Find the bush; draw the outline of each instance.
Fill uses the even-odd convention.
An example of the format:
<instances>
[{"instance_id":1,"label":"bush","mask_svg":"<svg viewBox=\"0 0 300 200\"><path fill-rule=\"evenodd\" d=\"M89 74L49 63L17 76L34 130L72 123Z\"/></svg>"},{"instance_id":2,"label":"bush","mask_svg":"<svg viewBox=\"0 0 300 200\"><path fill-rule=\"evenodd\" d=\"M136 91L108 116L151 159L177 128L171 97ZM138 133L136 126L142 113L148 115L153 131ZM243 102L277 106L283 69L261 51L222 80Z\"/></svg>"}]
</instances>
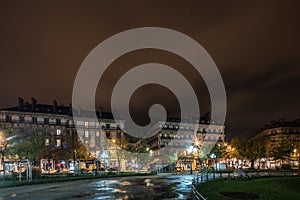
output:
<instances>
[{"instance_id":1,"label":"bush","mask_svg":"<svg viewBox=\"0 0 300 200\"><path fill-rule=\"evenodd\" d=\"M282 164L281 169L284 170L291 170L291 166L288 164Z\"/></svg>"},{"instance_id":2,"label":"bush","mask_svg":"<svg viewBox=\"0 0 300 200\"><path fill-rule=\"evenodd\" d=\"M32 179L36 179L41 178L42 175L41 170L37 167L32 167ZM22 177L25 179L26 179L27 169L22 173Z\"/></svg>"}]
</instances>

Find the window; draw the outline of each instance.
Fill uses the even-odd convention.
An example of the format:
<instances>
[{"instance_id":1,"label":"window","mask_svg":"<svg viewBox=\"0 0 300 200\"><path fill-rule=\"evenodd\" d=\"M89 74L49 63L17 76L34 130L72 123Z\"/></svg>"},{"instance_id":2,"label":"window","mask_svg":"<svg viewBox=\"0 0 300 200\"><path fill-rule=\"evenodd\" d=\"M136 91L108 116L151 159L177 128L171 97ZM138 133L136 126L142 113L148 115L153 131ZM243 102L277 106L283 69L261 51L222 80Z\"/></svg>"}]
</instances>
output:
<instances>
[{"instance_id":1,"label":"window","mask_svg":"<svg viewBox=\"0 0 300 200\"><path fill-rule=\"evenodd\" d=\"M19 116L15 115L12 115L11 120L12 118L12 122L19 122Z\"/></svg>"},{"instance_id":2,"label":"window","mask_svg":"<svg viewBox=\"0 0 300 200\"><path fill-rule=\"evenodd\" d=\"M49 139L47 139L49 138L45 139L45 146L49 146Z\"/></svg>"},{"instance_id":3,"label":"window","mask_svg":"<svg viewBox=\"0 0 300 200\"><path fill-rule=\"evenodd\" d=\"M85 128L88 128L89 124L86 120L84 123Z\"/></svg>"},{"instance_id":4,"label":"window","mask_svg":"<svg viewBox=\"0 0 300 200\"><path fill-rule=\"evenodd\" d=\"M60 122L62 126L63 125L66 125L67 123L67 119L62 118Z\"/></svg>"},{"instance_id":5,"label":"window","mask_svg":"<svg viewBox=\"0 0 300 200\"><path fill-rule=\"evenodd\" d=\"M71 126L75 123L71 120L69 120L68 123L69 126Z\"/></svg>"},{"instance_id":6,"label":"window","mask_svg":"<svg viewBox=\"0 0 300 200\"><path fill-rule=\"evenodd\" d=\"M88 123L89 127L91 127L95 128L96 126L96 122L92 121L88 122L89 124Z\"/></svg>"},{"instance_id":7,"label":"window","mask_svg":"<svg viewBox=\"0 0 300 200\"><path fill-rule=\"evenodd\" d=\"M5 121L6 118L5 115L0 115L0 121Z\"/></svg>"},{"instance_id":8,"label":"window","mask_svg":"<svg viewBox=\"0 0 300 200\"><path fill-rule=\"evenodd\" d=\"M89 131L86 130L84 133L85 133L85 137L88 138L89 136Z\"/></svg>"},{"instance_id":9,"label":"window","mask_svg":"<svg viewBox=\"0 0 300 200\"><path fill-rule=\"evenodd\" d=\"M32 121L32 117L30 116L25 116L25 123L31 123Z\"/></svg>"},{"instance_id":10,"label":"window","mask_svg":"<svg viewBox=\"0 0 300 200\"><path fill-rule=\"evenodd\" d=\"M99 137L100 136L100 132L98 130L96 133L96 137Z\"/></svg>"},{"instance_id":11,"label":"window","mask_svg":"<svg viewBox=\"0 0 300 200\"><path fill-rule=\"evenodd\" d=\"M37 118L37 123L40 124L44 124L45 121L44 118L40 117Z\"/></svg>"},{"instance_id":12,"label":"window","mask_svg":"<svg viewBox=\"0 0 300 200\"><path fill-rule=\"evenodd\" d=\"M53 124L53 125L57 123L57 120L54 118L50 118L49 120L49 124Z\"/></svg>"},{"instance_id":13,"label":"window","mask_svg":"<svg viewBox=\"0 0 300 200\"><path fill-rule=\"evenodd\" d=\"M84 122L82 121L76 121L77 126L84 126Z\"/></svg>"},{"instance_id":14,"label":"window","mask_svg":"<svg viewBox=\"0 0 300 200\"><path fill-rule=\"evenodd\" d=\"M60 147L61 145L61 139L57 139L56 142L56 146Z\"/></svg>"},{"instance_id":15,"label":"window","mask_svg":"<svg viewBox=\"0 0 300 200\"><path fill-rule=\"evenodd\" d=\"M57 136L61 135L61 129L57 129L56 133L58 133L55 135L59 135Z\"/></svg>"}]
</instances>

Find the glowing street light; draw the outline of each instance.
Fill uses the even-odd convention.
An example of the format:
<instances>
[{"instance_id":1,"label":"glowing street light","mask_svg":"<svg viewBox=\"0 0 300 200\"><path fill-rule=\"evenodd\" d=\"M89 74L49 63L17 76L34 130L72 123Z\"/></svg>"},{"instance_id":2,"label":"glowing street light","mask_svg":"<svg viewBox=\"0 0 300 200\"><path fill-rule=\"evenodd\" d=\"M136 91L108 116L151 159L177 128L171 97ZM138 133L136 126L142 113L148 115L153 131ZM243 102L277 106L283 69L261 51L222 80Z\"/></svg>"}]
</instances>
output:
<instances>
[{"instance_id":1,"label":"glowing street light","mask_svg":"<svg viewBox=\"0 0 300 200\"><path fill-rule=\"evenodd\" d=\"M216 156L213 152L213 155L212 153L210 157L213 159L217 158L216 157Z\"/></svg>"},{"instance_id":2,"label":"glowing street light","mask_svg":"<svg viewBox=\"0 0 300 200\"><path fill-rule=\"evenodd\" d=\"M193 146L189 146L187 149L187 151L190 155L193 151Z\"/></svg>"}]
</instances>

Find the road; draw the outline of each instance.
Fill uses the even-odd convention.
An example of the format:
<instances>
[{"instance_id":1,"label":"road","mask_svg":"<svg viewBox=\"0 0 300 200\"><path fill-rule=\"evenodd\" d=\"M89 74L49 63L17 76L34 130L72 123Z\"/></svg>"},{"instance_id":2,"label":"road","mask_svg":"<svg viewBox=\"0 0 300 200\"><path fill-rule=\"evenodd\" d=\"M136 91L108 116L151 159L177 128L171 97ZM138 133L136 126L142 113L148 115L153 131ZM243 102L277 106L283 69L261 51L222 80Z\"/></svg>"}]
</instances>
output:
<instances>
[{"instance_id":1,"label":"road","mask_svg":"<svg viewBox=\"0 0 300 200\"><path fill-rule=\"evenodd\" d=\"M0 189L0 200L27 200L46 199L53 200L80 199L85 200L89 199L98 200L104 200L117 199L121 200L132 199L151 199L155 200L162 199L190 199L191 191L191 184L193 176L191 175L183 175L161 174L160 175L131 177L113 178L90 180L83 180L67 182L36 185Z\"/></svg>"}]
</instances>

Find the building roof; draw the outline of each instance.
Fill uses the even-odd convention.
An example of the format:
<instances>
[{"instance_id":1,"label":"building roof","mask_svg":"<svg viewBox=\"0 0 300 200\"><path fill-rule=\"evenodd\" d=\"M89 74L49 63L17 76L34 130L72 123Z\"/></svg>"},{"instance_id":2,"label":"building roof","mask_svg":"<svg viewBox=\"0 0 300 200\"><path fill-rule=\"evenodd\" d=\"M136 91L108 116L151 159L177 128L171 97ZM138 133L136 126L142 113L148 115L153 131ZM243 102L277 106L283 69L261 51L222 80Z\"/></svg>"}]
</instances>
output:
<instances>
[{"instance_id":1,"label":"building roof","mask_svg":"<svg viewBox=\"0 0 300 200\"><path fill-rule=\"evenodd\" d=\"M26 112L34 113L55 114L61 115L72 116L73 115L73 111L76 112L80 112L81 117L82 116L91 116L89 115L93 112L91 111L79 110L72 110L72 107L70 103L68 106L60 105L58 105L56 101L53 101L53 105L43 104L38 104L36 100L33 97L31 103L27 102L23 102L25 101L23 99L19 97L19 104L18 106L0 109L0 110L5 111ZM96 112L97 117L102 118L109 119L113 119L113 115L109 112L97 111Z\"/></svg>"},{"instance_id":2,"label":"building roof","mask_svg":"<svg viewBox=\"0 0 300 200\"><path fill-rule=\"evenodd\" d=\"M261 132L267 129L277 128L282 127L300 127L300 119L292 120L278 119L280 120L273 120L269 122L270 123L264 125L264 126L259 129L259 132Z\"/></svg>"}]
</instances>

